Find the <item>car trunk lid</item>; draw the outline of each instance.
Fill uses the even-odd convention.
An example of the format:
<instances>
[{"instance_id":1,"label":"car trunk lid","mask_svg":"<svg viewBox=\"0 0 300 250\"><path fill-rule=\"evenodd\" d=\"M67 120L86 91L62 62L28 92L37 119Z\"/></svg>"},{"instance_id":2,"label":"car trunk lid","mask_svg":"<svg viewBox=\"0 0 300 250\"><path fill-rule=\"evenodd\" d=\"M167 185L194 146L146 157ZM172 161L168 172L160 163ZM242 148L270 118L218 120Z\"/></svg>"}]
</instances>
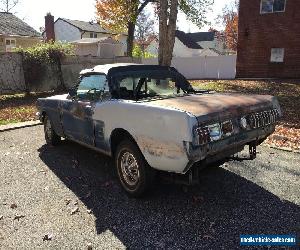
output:
<instances>
[{"instance_id":1,"label":"car trunk lid","mask_svg":"<svg viewBox=\"0 0 300 250\"><path fill-rule=\"evenodd\" d=\"M265 110L273 108L273 104L275 97L267 95L251 95L219 93L213 93L215 94L192 95L174 98L153 101L152 104L164 107L178 109L192 114L197 117L200 123L208 120L217 120L224 119L227 117L235 117L243 115L261 110Z\"/></svg>"}]
</instances>

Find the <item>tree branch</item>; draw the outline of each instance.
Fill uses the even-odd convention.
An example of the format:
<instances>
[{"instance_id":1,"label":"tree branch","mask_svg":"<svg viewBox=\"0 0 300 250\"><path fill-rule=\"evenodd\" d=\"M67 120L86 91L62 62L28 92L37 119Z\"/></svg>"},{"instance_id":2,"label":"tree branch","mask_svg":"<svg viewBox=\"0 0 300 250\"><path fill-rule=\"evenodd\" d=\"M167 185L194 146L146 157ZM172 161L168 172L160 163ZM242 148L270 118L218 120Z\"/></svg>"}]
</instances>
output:
<instances>
[{"instance_id":1,"label":"tree branch","mask_svg":"<svg viewBox=\"0 0 300 250\"><path fill-rule=\"evenodd\" d=\"M138 9L138 14L140 14L144 9L147 5L147 4L153 2L151 3L158 2L158 0L145 0L140 6Z\"/></svg>"}]
</instances>

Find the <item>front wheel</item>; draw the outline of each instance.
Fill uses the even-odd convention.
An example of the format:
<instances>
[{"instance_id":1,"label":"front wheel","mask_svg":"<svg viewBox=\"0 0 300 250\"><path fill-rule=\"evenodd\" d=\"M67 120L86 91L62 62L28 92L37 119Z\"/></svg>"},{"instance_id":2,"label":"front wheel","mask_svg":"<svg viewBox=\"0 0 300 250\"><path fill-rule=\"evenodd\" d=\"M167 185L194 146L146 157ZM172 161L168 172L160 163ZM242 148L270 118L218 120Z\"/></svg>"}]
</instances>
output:
<instances>
[{"instance_id":1,"label":"front wheel","mask_svg":"<svg viewBox=\"0 0 300 250\"><path fill-rule=\"evenodd\" d=\"M141 197L147 190L151 185L155 175L155 170L150 167L144 158L142 154L136 144L130 140L125 140L119 144L116 151L115 158L118 174L118 176L122 186L130 197Z\"/></svg>"},{"instance_id":2,"label":"front wheel","mask_svg":"<svg viewBox=\"0 0 300 250\"><path fill-rule=\"evenodd\" d=\"M61 137L57 135L53 128L51 121L47 115L45 115L44 120L44 130L46 143L50 145L55 146L59 144L61 140Z\"/></svg>"}]
</instances>

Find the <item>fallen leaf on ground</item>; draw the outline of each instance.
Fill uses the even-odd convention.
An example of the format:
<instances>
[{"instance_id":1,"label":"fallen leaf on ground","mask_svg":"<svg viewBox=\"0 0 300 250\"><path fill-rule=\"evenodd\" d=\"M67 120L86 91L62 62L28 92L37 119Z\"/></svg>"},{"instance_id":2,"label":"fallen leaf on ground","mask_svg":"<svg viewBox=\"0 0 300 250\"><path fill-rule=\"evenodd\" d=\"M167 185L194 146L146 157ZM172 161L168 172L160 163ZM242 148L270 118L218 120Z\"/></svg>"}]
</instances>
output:
<instances>
[{"instance_id":1,"label":"fallen leaf on ground","mask_svg":"<svg viewBox=\"0 0 300 250\"><path fill-rule=\"evenodd\" d=\"M43 241L47 241L52 240L52 236L53 238L52 234L46 234L45 236L44 234Z\"/></svg>"},{"instance_id":2,"label":"fallen leaf on ground","mask_svg":"<svg viewBox=\"0 0 300 250\"><path fill-rule=\"evenodd\" d=\"M87 245L88 250L92 250L92 245L93 244L89 243Z\"/></svg>"},{"instance_id":3,"label":"fallen leaf on ground","mask_svg":"<svg viewBox=\"0 0 300 250\"><path fill-rule=\"evenodd\" d=\"M79 212L79 208L77 207L75 208L71 211L71 215L73 215L78 212Z\"/></svg>"},{"instance_id":4,"label":"fallen leaf on ground","mask_svg":"<svg viewBox=\"0 0 300 250\"><path fill-rule=\"evenodd\" d=\"M25 217L25 215L15 215L14 220L18 220Z\"/></svg>"},{"instance_id":5,"label":"fallen leaf on ground","mask_svg":"<svg viewBox=\"0 0 300 250\"><path fill-rule=\"evenodd\" d=\"M65 201L67 206L68 205L69 205L71 201L71 199L66 199Z\"/></svg>"},{"instance_id":6,"label":"fallen leaf on ground","mask_svg":"<svg viewBox=\"0 0 300 250\"><path fill-rule=\"evenodd\" d=\"M3 215L0 215L0 220L4 219L3 218Z\"/></svg>"},{"instance_id":7,"label":"fallen leaf on ground","mask_svg":"<svg viewBox=\"0 0 300 250\"><path fill-rule=\"evenodd\" d=\"M11 204L10 208L14 209L17 208L17 205L13 203L14 204Z\"/></svg>"}]
</instances>

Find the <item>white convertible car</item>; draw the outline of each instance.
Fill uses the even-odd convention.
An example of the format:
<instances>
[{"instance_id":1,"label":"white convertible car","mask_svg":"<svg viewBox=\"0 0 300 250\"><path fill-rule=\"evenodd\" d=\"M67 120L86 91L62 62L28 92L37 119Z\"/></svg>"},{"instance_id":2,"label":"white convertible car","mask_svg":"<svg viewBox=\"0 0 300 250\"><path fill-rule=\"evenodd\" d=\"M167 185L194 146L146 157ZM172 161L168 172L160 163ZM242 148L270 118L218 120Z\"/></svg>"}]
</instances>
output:
<instances>
[{"instance_id":1,"label":"white convertible car","mask_svg":"<svg viewBox=\"0 0 300 250\"><path fill-rule=\"evenodd\" d=\"M69 94L38 99L37 106L39 110L40 119L44 124L46 142L53 145L57 145L62 137L69 139L108 155L114 157L120 181L123 187L129 195L137 197L143 194L151 184L157 170L175 173L187 176L192 181L199 166L203 166L213 161L224 159L242 150L245 145L249 145L250 157L255 159L256 151L256 146L263 142L275 130L275 124L281 115L280 107L276 97L269 96L253 95L228 94L197 90L193 89L187 80L175 69L170 67L128 64L113 64L97 66L82 71L76 88L70 90Z\"/></svg>"}]
</instances>

